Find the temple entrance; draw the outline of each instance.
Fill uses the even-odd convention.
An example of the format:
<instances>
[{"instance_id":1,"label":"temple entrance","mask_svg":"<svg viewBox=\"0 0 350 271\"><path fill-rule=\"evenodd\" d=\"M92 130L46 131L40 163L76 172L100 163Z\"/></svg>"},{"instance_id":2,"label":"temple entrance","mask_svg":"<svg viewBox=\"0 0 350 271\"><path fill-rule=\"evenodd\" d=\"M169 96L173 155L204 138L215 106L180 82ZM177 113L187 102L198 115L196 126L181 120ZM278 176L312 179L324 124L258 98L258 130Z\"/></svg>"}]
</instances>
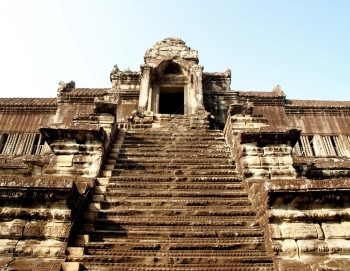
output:
<instances>
[{"instance_id":1,"label":"temple entrance","mask_svg":"<svg viewBox=\"0 0 350 271\"><path fill-rule=\"evenodd\" d=\"M160 87L159 92L159 113L162 114L184 114L184 87Z\"/></svg>"}]
</instances>

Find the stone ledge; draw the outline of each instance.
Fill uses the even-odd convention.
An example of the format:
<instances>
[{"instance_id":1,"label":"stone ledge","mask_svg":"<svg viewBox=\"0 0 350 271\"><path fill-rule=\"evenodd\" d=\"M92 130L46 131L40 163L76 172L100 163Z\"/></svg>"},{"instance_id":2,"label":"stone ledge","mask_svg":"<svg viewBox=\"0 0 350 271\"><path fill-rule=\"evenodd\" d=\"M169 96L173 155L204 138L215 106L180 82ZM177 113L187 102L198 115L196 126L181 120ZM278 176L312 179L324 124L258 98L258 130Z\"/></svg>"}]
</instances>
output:
<instances>
[{"instance_id":1,"label":"stone ledge","mask_svg":"<svg viewBox=\"0 0 350 271\"><path fill-rule=\"evenodd\" d=\"M8 176L2 176L0 179L0 189L18 188L33 189L45 189L49 188L54 189L68 189L68 190L73 188L73 182L75 178L66 177L62 177L46 176L45 177L39 176L28 177Z\"/></svg>"},{"instance_id":2,"label":"stone ledge","mask_svg":"<svg viewBox=\"0 0 350 271\"><path fill-rule=\"evenodd\" d=\"M340 190L344 191L350 190L350 178L348 179L339 179L317 180L306 179L284 180L282 179L270 180L266 182L266 187L270 192L272 191L277 192L281 191L282 192L294 190L297 191L328 191L332 189L339 191Z\"/></svg>"}]
</instances>

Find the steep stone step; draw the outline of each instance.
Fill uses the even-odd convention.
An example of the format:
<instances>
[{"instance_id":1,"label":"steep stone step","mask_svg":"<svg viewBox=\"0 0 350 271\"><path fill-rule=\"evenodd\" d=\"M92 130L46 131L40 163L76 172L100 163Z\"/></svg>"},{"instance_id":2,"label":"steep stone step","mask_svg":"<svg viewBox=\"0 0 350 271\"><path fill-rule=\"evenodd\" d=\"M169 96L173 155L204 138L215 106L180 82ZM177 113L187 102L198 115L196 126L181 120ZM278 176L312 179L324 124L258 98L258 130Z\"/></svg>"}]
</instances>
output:
<instances>
[{"instance_id":1,"label":"steep stone step","mask_svg":"<svg viewBox=\"0 0 350 271\"><path fill-rule=\"evenodd\" d=\"M122 147L122 149L131 149L136 148L142 151L143 148L147 149L154 148L159 148L159 144L157 144L150 142L145 142L135 141L133 142L125 142ZM195 147L197 147L194 149L214 149L218 147L218 151L219 150L223 148L227 148L225 144L224 146L222 141L208 141L206 142L202 142L196 143ZM178 149L185 148L190 149L194 147L193 142L181 142L181 145L174 144L170 144L166 146L171 146L172 149ZM164 141L163 143L159 142L163 145L164 145Z\"/></svg>"},{"instance_id":2,"label":"steep stone step","mask_svg":"<svg viewBox=\"0 0 350 271\"><path fill-rule=\"evenodd\" d=\"M209 159L205 158L193 158L173 157L172 158L166 157L158 157L156 158L152 157L148 157L142 156L146 159L140 161L140 157L118 157L118 164L130 164L128 163L134 164L136 163L141 165L142 164L148 164L165 163L173 165L185 165L183 166L190 165L200 165L198 164L205 165L218 164L227 165L231 160L226 157L217 157ZM216 160L211 160L214 159Z\"/></svg>"},{"instance_id":3,"label":"steep stone step","mask_svg":"<svg viewBox=\"0 0 350 271\"><path fill-rule=\"evenodd\" d=\"M254 226L246 227L238 226L234 226L229 228L225 227L211 226L179 226L175 227L169 226L140 226L126 225L122 227L117 224L101 224L95 223L94 228L96 230L100 230L111 231L126 235L131 235L146 234L144 235L152 234L158 236L162 235L166 235L169 237L180 237L184 238L191 237L201 237L205 236L210 237L263 237L263 233L259 227Z\"/></svg>"},{"instance_id":4,"label":"steep stone step","mask_svg":"<svg viewBox=\"0 0 350 271\"><path fill-rule=\"evenodd\" d=\"M186 174L186 176L224 176L228 174L229 175L233 176L237 174L238 173L234 170L219 169L211 170L190 170L192 169L186 170L187 169L179 170L175 170L153 169L140 169L140 167L137 167L139 168L129 170L119 169L113 169L112 172L112 176L138 176L136 175L150 176L150 177L155 175L162 176L177 176Z\"/></svg>"},{"instance_id":5,"label":"steep stone step","mask_svg":"<svg viewBox=\"0 0 350 271\"><path fill-rule=\"evenodd\" d=\"M110 188L133 189L133 190L138 189L156 189L160 190L167 189L200 189L202 190L207 189L212 190L212 189L235 190L243 190L242 184L238 183L218 183L216 182L212 183L208 182L194 183L185 183L177 182L179 183L169 182L156 183L152 182L145 183L133 182L112 182L114 183L109 183L107 187Z\"/></svg>"},{"instance_id":6,"label":"steep stone step","mask_svg":"<svg viewBox=\"0 0 350 271\"><path fill-rule=\"evenodd\" d=\"M128 216L132 217L139 216L139 217L143 216L149 218L148 216L156 216L161 218L165 216L168 217L175 217L190 216L194 217L201 216L206 216L211 219L216 217L245 216L255 216L255 213L249 208L244 207L242 208L236 208L233 210L222 210L194 208L139 208L135 209L123 208L115 208L103 209L99 210L98 215L100 217L117 217Z\"/></svg>"},{"instance_id":7,"label":"steep stone step","mask_svg":"<svg viewBox=\"0 0 350 271\"><path fill-rule=\"evenodd\" d=\"M114 224L118 224L121 226L129 225L138 226L183 226L225 226L229 227L238 226L250 226L255 225L255 216L238 216L224 217L218 216L214 217L202 216L197 216L190 218L182 216L166 216L150 218L151 217L133 216L115 216L97 212L93 218L94 223ZM85 217L85 220L88 221L88 217Z\"/></svg>"},{"instance_id":8,"label":"steep stone step","mask_svg":"<svg viewBox=\"0 0 350 271\"><path fill-rule=\"evenodd\" d=\"M172 200L176 197L181 198L200 198L204 199L217 198L229 198L231 199L239 197L247 197L246 192L236 191L210 191L194 189L190 190L183 189L179 189L175 191L171 190L163 191L156 191L153 189L135 191L131 191L128 189L118 189L108 188L106 192L105 191L101 192L105 194L110 197L120 197L118 198L127 197L161 197L165 199Z\"/></svg>"},{"instance_id":9,"label":"steep stone step","mask_svg":"<svg viewBox=\"0 0 350 271\"><path fill-rule=\"evenodd\" d=\"M217 176L219 177L211 176L195 176L197 177L190 176L170 177L154 176L151 178L143 176L127 177L121 177L116 176L108 178L109 182L109 183L118 182L141 182L145 183L152 182L160 182L158 183L167 182L181 182L200 183L204 182L213 183L219 182L219 183L223 182L224 183L238 183L242 184L242 180L236 176Z\"/></svg>"},{"instance_id":10,"label":"steep stone step","mask_svg":"<svg viewBox=\"0 0 350 271\"><path fill-rule=\"evenodd\" d=\"M119 261L115 262L106 258L87 256L87 259L74 257L74 261L79 261L79 259L85 259L82 263L82 271L86 270L95 271L128 271L132 270L153 271L189 271L187 270L196 271L233 271L231 270L240 271L273 271L274 269L271 261L266 258L262 260L257 259L256 262L246 259L244 263L240 262L236 262L232 260L228 261L219 261L214 258L203 262L196 260L197 264L189 264L187 258L170 259L163 264L158 264L160 256L164 259L168 257L162 255L156 256L150 258L145 262L139 259L136 263L132 262L123 263Z\"/></svg>"},{"instance_id":11,"label":"steep stone step","mask_svg":"<svg viewBox=\"0 0 350 271\"><path fill-rule=\"evenodd\" d=\"M102 172L103 178L98 178L94 194L88 209L83 215L84 224L79 230L73 245L83 249L85 255L68 255L67 260L78 262L87 270L250 270L273 270L272 260L266 255L263 231L258 227L255 214L248 199L248 195L237 172L228 148L220 131L177 130L173 127L184 127L183 122L190 122L185 118L179 118L179 123L169 125L166 129L151 129L126 131L122 146L119 141L113 144Z\"/></svg>"},{"instance_id":12,"label":"steep stone step","mask_svg":"<svg viewBox=\"0 0 350 271\"><path fill-rule=\"evenodd\" d=\"M209 164L184 165L180 165L175 163L171 163L163 162L163 164L160 160L158 163L141 163L143 164L137 163L129 163L113 165L105 165L105 168L110 170L117 169L129 170L138 169L143 169L147 170L152 169L182 169L187 170L189 169L194 170L207 169L211 170L222 169L230 170L234 169L234 166L229 161L224 165L220 163L215 163Z\"/></svg>"},{"instance_id":13,"label":"steep stone step","mask_svg":"<svg viewBox=\"0 0 350 271\"><path fill-rule=\"evenodd\" d=\"M205 153L212 153L210 154L221 153L219 154L225 153L227 158L227 154L229 154L229 150L225 147L221 147L219 152L218 153L218 149L210 148L196 149L190 148L190 146L186 148L182 147L164 146L161 148L156 148L152 146L153 147L142 147L135 149L134 147L124 148L118 149L119 153L124 155L142 153L142 154L153 155L156 153L168 154L169 155L181 154L185 154L189 152L198 154Z\"/></svg>"},{"instance_id":14,"label":"steep stone step","mask_svg":"<svg viewBox=\"0 0 350 271\"><path fill-rule=\"evenodd\" d=\"M177 207L181 208L185 207L204 208L214 207L221 208L238 208L241 206L250 206L250 203L246 197L231 199L233 198L225 199L222 198L218 199L204 199L178 198L171 201L167 200L164 198L154 198L156 197L148 198L138 198L127 199L123 198L121 199L113 197L109 197L108 195L103 195L105 200L103 201L99 201L101 205L101 208L111 208L117 206L124 206L129 208L135 205L139 207L146 206L150 207L153 206L159 206L163 208L179 206Z\"/></svg>"}]
</instances>

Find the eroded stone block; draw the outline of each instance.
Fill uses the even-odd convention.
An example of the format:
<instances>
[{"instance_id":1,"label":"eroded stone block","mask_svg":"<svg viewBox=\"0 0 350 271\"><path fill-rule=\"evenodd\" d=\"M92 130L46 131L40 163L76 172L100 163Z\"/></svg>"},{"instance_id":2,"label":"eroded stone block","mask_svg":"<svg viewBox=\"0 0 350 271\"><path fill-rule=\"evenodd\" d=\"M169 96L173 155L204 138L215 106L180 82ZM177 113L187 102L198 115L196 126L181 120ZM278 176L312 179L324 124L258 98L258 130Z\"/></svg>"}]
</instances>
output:
<instances>
[{"instance_id":1,"label":"eroded stone block","mask_svg":"<svg viewBox=\"0 0 350 271\"><path fill-rule=\"evenodd\" d=\"M46 224L44 231L45 237L51 239L62 239L66 238L69 232L70 226L71 224L69 223L55 222L51 222Z\"/></svg>"},{"instance_id":2,"label":"eroded stone block","mask_svg":"<svg viewBox=\"0 0 350 271\"><path fill-rule=\"evenodd\" d=\"M324 232L326 239L345 239L346 235L343 227L342 224L338 223L322 223L322 228Z\"/></svg>"},{"instance_id":3,"label":"eroded stone block","mask_svg":"<svg viewBox=\"0 0 350 271\"><path fill-rule=\"evenodd\" d=\"M63 271L80 271L81 269L81 267L79 263L71 262L63 262L61 266Z\"/></svg>"},{"instance_id":4,"label":"eroded stone block","mask_svg":"<svg viewBox=\"0 0 350 271\"><path fill-rule=\"evenodd\" d=\"M270 224L269 227L270 232L272 240L273 239L281 239L282 236L279 226L275 224Z\"/></svg>"},{"instance_id":5,"label":"eroded stone block","mask_svg":"<svg viewBox=\"0 0 350 271\"><path fill-rule=\"evenodd\" d=\"M33 221L31 222L26 224L24 229L23 236L27 237L28 238L32 237L33 238L41 238L45 237L44 230L46 222L38 221L39 222Z\"/></svg>"},{"instance_id":6,"label":"eroded stone block","mask_svg":"<svg viewBox=\"0 0 350 271\"><path fill-rule=\"evenodd\" d=\"M15 238L20 238L22 235L25 224L25 221L20 219L15 219L9 222L0 222L0 235L3 236Z\"/></svg>"},{"instance_id":7,"label":"eroded stone block","mask_svg":"<svg viewBox=\"0 0 350 271\"><path fill-rule=\"evenodd\" d=\"M313 223L292 223L290 224L291 228L291 235L292 235L294 239L313 239L318 237L317 231Z\"/></svg>"},{"instance_id":8,"label":"eroded stone block","mask_svg":"<svg viewBox=\"0 0 350 271\"><path fill-rule=\"evenodd\" d=\"M350 221L342 221L341 224L343 226L345 234L345 238L348 239L350 239Z\"/></svg>"},{"instance_id":9,"label":"eroded stone block","mask_svg":"<svg viewBox=\"0 0 350 271\"><path fill-rule=\"evenodd\" d=\"M58 155L53 157L53 164L54 164L59 167L71 167L73 163L73 159L74 155L72 154L70 155Z\"/></svg>"}]
</instances>

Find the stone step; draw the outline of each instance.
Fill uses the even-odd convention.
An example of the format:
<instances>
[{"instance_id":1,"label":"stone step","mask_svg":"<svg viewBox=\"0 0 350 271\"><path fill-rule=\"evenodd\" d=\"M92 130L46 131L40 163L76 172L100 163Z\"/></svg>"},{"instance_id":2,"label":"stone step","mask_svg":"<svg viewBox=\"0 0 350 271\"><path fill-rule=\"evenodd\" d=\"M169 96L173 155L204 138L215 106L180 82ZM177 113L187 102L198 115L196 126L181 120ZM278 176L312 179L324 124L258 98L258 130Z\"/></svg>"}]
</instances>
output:
<instances>
[{"instance_id":1,"label":"stone step","mask_svg":"<svg viewBox=\"0 0 350 271\"><path fill-rule=\"evenodd\" d=\"M117 206L122 206L129 207L136 206L141 208L144 206L151 207L155 206L159 206L163 208L172 207L178 206L179 208L188 207L203 208L201 207L212 208L216 207L223 208L237 208L241 206L249 206L250 208L250 203L248 199L244 197L243 198L227 199L190 199L175 199L171 201L167 200L163 198L142 198L138 199L134 198L130 199L121 199L113 197L108 197L108 195L102 195L104 200L100 201L102 208L107 208ZM99 194L94 196L100 196Z\"/></svg>"},{"instance_id":2,"label":"stone step","mask_svg":"<svg viewBox=\"0 0 350 271\"><path fill-rule=\"evenodd\" d=\"M96 254L94 255L108 255L115 256L113 255L128 257L136 257L149 256L154 255L154 251L144 251L140 250L128 251L112 247L108 247L107 249L100 248L93 246L92 247L86 246L85 249L85 253L88 255ZM257 257L261 257L265 258L267 253L263 250L237 250L231 251L233 250L210 250L210 256L220 257L245 257L249 256L252 257L256 256ZM173 250L168 252L169 256L182 256L206 257L209 255L200 251L193 250L187 250L186 253L179 251Z\"/></svg>"},{"instance_id":3,"label":"stone step","mask_svg":"<svg viewBox=\"0 0 350 271\"><path fill-rule=\"evenodd\" d=\"M166 158L170 159L175 158L182 158L201 159L222 158L228 158L228 153L220 152L222 153L207 151L209 152L182 152L178 153L166 152L132 152L122 153L120 152L118 156L119 159L132 159L136 158L139 159L143 157L147 158Z\"/></svg>"},{"instance_id":4,"label":"stone step","mask_svg":"<svg viewBox=\"0 0 350 271\"><path fill-rule=\"evenodd\" d=\"M116 208L102 209L98 210L98 216L104 217L117 216L121 217L124 216L131 216L133 217L138 216L140 217L155 216L166 219L165 217L175 217L190 216L194 217L201 216L206 216L209 218L218 217L216 216L222 217L251 216L255 216L255 212L252 211L251 208L241 207L243 208L235 208L232 210L221 210L204 208L177 208L136 208L132 209L128 208Z\"/></svg>"},{"instance_id":5,"label":"stone step","mask_svg":"<svg viewBox=\"0 0 350 271\"><path fill-rule=\"evenodd\" d=\"M84 216L85 221L90 221L89 218L94 218L94 223L109 224L117 224L122 227L126 225L131 226L177 226L213 226L211 225L220 226L224 226L228 227L237 226L252 226L256 225L256 216L210 216L212 217L204 216L187 217L185 216L163 216L150 218L141 216L118 216L111 214L103 213L99 211L94 214L94 216Z\"/></svg>"},{"instance_id":6,"label":"stone step","mask_svg":"<svg viewBox=\"0 0 350 271\"><path fill-rule=\"evenodd\" d=\"M191 165L207 165L218 164L225 165L230 164L231 160L225 157L217 157L213 158L213 157L209 159L204 157L191 158L175 157L171 158L167 157L147 157L147 159L140 160L140 158L138 157L118 157L118 159L117 163L120 164L124 163L125 164L130 164L128 163L135 164L135 163L142 164L149 164L166 163L172 165L186 166Z\"/></svg>"},{"instance_id":7,"label":"stone step","mask_svg":"<svg viewBox=\"0 0 350 271\"><path fill-rule=\"evenodd\" d=\"M210 176L206 176L198 177L200 176L192 177L168 177L154 176L151 178L143 176L127 177L123 177L115 176L109 178L109 183L118 182L141 182L145 183L152 182L150 183L157 182L161 183L164 182L178 182L185 183L183 182L194 183L200 183L204 182L213 183L242 183L242 180L237 176L220 176L216 177Z\"/></svg>"},{"instance_id":8,"label":"stone step","mask_svg":"<svg viewBox=\"0 0 350 271\"><path fill-rule=\"evenodd\" d=\"M229 271L235 270L254 271L274 271L272 260L266 257L257 258L249 259L245 257L241 259L227 258L222 257L216 258L202 258L198 257L194 258L181 257L168 259L165 255L159 254L161 255L156 255L145 258L121 257L112 258L108 256L94 256L90 255L83 257L68 257L68 260L80 262L82 266L82 271L86 270L95 271L112 271L116 270L121 271L139 270L146 271L189 271L187 270L196 271Z\"/></svg>"},{"instance_id":9,"label":"stone step","mask_svg":"<svg viewBox=\"0 0 350 271\"><path fill-rule=\"evenodd\" d=\"M188 153L194 153L199 154L204 153L217 154L221 154L225 153L225 154L229 155L229 149L226 147L221 147L218 151L218 148L206 148L198 149L190 148L190 145L189 147L185 148L181 146L163 146L162 148L150 147L145 147L139 148L131 147L118 149L119 154L128 154L143 153L141 154L147 153L148 155L152 155L156 153L168 154L170 155ZM113 148L111 151L113 152Z\"/></svg>"},{"instance_id":10,"label":"stone step","mask_svg":"<svg viewBox=\"0 0 350 271\"><path fill-rule=\"evenodd\" d=\"M150 182L146 183L134 182L129 183L123 182L111 182L113 183L108 183L107 187L110 188L133 189L133 190L138 189L156 189L160 190L167 189L201 189L228 190L243 190L242 184L238 183L218 183L216 182L212 183L208 182L194 183L184 183L178 182L180 183L166 182L158 183Z\"/></svg>"},{"instance_id":11,"label":"stone step","mask_svg":"<svg viewBox=\"0 0 350 271\"><path fill-rule=\"evenodd\" d=\"M183 250L185 251L190 250L214 250L212 251L219 250L258 250L265 251L264 238L258 237L245 237L233 239L226 239L220 240L216 238L189 238L184 240L184 238L171 238L166 242L152 238L141 238L143 239L135 238L136 239L118 238L116 242L115 237L105 237L101 231L99 235L93 235L88 242L82 242L77 245L84 246L93 243L104 243L105 247L110 249L112 244L114 248L118 248L122 250L129 250L134 251L138 250L151 251L169 251L176 250L174 251Z\"/></svg>"},{"instance_id":12,"label":"stone step","mask_svg":"<svg viewBox=\"0 0 350 271\"><path fill-rule=\"evenodd\" d=\"M248 270L255 271L273 270L273 264L265 249L264 233L258 225L256 215L252 208L240 177L236 171L234 163L230 157L230 153L221 131L191 130L176 130L176 127L187 129L182 123L190 124L188 118L182 117L171 120L165 131L163 124L167 122L164 118L159 121L161 129L140 129L128 130L123 141L119 140L114 142L107 157L102 174L105 178L99 178L88 210L83 213L82 224L73 242L75 247L80 247L85 255L68 255L66 260L79 262L84 270L195 270L200 271Z\"/></svg>"},{"instance_id":13,"label":"stone step","mask_svg":"<svg viewBox=\"0 0 350 271\"><path fill-rule=\"evenodd\" d=\"M123 145L125 146L134 145L140 144L146 146L152 145L157 146L161 145L166 145L170 146L174 145L181 146L183 143L185 146L189 146L192 144L209 144L207 143L214 144L226 144L223 142L225 142L223 138L213 138L207 137L209 138L192 137L194 138L189 138L181 140L182 139L175 140L170 138L156 139L147 139L129 138L125 138Z\"/></svg>"},{"instance_id":14,"label":"stone step","mask_svg":"<svg viewBox=\"0 0 350 271\"><path fill-rule=\"evenodd\" d=\"M172 131L161 129L151 129L147 130L129 130L124 134L127 136L164 136L183 137L196 135L213 136L223 137L222 131L218 130L199 130L181 131L181 132L172 130Z\"/></svg>"},{"instance_id":15,"label":"stone step","mask_svg":"<svg viewBox=\"0 0 350 271\"><path fill-rule=\"evenodd\" d=\"M191 141L190 143L182 142L178 144L171 144L167 145L167 147L171 147L171 149L179 149L184 148L191 149L214 149L220 148L218 149L224 148L228 148L222 142L210 141L208 142L204 142L196 143L194 148L194 145ZM144 143L145 142L132 142L128 143L124 143L121 148L123 149L130 148L136 148L142 150L143 148L147 149L154 148L160 148L158 143L156 144L148 142ZM163 141L163 143L160 143L165 146Z\"/></svg>"},{"instance_id":16,"label":"stone step","mask_svg":"<svg viewBox=\"0 0 350 271\"><path fill-rule=\"evenodd\" d=\"M214 169L212 170L220 169L235 170L235 169L234 165L230 164L230 160L225 164L218 163L220 164L218 164L214 163L210 165L210 164L201 165L195 164L197 165L179 165L175 163L160 162L156 163L124 163L120 163L113 165L105 165L105 169L111 170L116 169L130 170L137 169L143 169L147 170L152 169L179 169L190 170L188 169L194 170L207 169L209 170Z\"/></svg>"},{"instance_id":17,"label":"stone step","mask_svg":"<svg viewBox=\"0 0 350 271\"><path fill-rule=\"evenodd\" d=\"M142 169L142 166L141 166L134 169L127 170L121 169L113 169L112 172L112 176L136 176L140 175L145 176L150 176L150 177L155 175L162 176L177 176L181 175L188 176L219 176L224 175L222 176L229 175L233 176L237 175L237 171L233 170L222 169L206 170L191 170L193 169L185 170L187 169L180 170L176 170L154 169Z\"/></svg>"},{"instance_id":18,"label":"stone step","mask_svg":"<svg viewBox=\"0 0 350 271\"><path fill-rule=\"evenodd\" d=\"M111 197L120 197L118 198L126 197L130 198L141 197L150 197L148 198L156 197L160 197L169 200L175 200L178 198L199 198L203 199L220 198L230 198L230 199L243 197L247 197L246 192L242 191L227 191L223 192L219 191L209 191L197 189L187 190L183 189L179 189L175 191L156 191L153 189L148 189L137 191L131 191L128 189L119 189L107 188L105 194L106 198Z\"/></svg>"},{"instance_id":19,"label":"stone step","mask_svg":"<svg viewBox=\"0 0 350 271\"><path fill-rule=\"evenodd\" d=\"M230 225L229 227L221 221L222 222L215 220L215 223L208 225L186 224L188 225L173 225L173 222L166 224L164 223L160 225L158 220L148 224L140 223L134 219L129 219L127 224L124 220L122 224L102 218L98 218L95 212L94 221L89 220L93 215L86 213L90 217L86 217L85 226L80 228L80 234L90 233L97 230L101 230L108 231L125 236L137 235L143 233L147 236L156 236L165 235L169 237L185 238L190 236L195 237L217 237L219 236L223 238L242 237L263 237L263 232L253 221L249 226L241 221Z\"/></svg>"}]
</instances>

